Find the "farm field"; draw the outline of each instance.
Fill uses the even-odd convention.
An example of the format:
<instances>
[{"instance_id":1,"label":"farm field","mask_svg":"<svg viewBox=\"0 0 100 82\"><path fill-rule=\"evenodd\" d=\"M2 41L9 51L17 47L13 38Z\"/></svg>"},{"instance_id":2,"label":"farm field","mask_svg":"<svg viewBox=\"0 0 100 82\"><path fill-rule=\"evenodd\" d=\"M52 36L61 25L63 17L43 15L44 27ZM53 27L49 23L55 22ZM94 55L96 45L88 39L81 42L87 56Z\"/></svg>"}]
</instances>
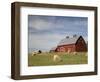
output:
<instances>
[{"instance_id":1,"label":"farm field","mask_svg":"<svg viewBox=\"0 0 100 82\"><path fill-rule=\"evenodd\" d=\"M45 52L45 53L38 54L34 56L31 55L33 54L28 54L28 66L45 66L58 65L71 65L75 64L73 65L78 64L87 64L88 62L87 58L88 59L87 53L77 53L75 54L71 53L69 54L64 52L60 53L62 52L58 53L54 52L50 53L49 52ZM53 61L53 55L55 54L59 55L59 57L63 60L61 61Z\"/></svg>"}]
</instances>

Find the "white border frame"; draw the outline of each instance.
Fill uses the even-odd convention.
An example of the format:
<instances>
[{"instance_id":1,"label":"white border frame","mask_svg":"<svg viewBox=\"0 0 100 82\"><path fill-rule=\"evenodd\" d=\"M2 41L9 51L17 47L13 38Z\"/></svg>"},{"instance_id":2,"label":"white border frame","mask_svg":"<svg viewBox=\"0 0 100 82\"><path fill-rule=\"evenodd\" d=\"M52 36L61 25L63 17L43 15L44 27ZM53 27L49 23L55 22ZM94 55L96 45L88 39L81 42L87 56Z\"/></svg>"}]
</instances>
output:
<instances>
[{"instance_id":1,"label":"white border frame","mask_svg":"<svg viewBox=\"0 0 100 82\"><path fill-rule=\"evenodd\" d=\"M67 9L58 9L52 8L54 9L50 8L45 8L29 7L21 7L20 10L20 31L21 35L20 40L20 75L34 75L49 74L65 73L85 72L94 72L94 11L83 10ZM66 65L50 66L42 66L28 67L28 21L27 23L28 17L27 19L28 15L28 14L35 15L44 15L59 16L69 16L84 17L88 17L88 50L89 48L88 53L88 64L76 65Z\"/></svg>"}]
</instances>

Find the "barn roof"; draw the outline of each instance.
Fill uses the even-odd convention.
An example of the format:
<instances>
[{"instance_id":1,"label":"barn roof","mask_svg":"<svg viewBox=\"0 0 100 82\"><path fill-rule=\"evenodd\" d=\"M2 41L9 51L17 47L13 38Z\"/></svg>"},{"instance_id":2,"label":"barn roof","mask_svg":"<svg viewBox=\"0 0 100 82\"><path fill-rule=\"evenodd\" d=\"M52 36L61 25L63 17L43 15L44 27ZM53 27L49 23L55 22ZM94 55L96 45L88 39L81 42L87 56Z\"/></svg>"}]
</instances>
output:
<instances>
[{"instance_id":1,"label":"barn roof","mask_svg":"<svg viewBox=\"0 0 100 82\"><path fill-rule=\"evenodd\" d=\"M79 38L81 36L76 36L74 37L67 37L63 39L59 42L58 46L69 44L75 44Z\"/></svg>"}]
</instances>

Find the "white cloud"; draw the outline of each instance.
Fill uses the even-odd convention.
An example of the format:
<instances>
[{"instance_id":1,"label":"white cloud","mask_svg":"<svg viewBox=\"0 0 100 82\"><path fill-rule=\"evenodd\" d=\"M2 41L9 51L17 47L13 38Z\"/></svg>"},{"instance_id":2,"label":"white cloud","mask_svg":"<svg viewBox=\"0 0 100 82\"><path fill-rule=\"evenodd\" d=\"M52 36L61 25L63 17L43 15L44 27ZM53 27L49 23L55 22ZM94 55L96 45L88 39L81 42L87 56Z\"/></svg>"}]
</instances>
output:
<instances>
[{"instance_id":1,"label":"white cloud","mask_svg":"<svg viewBox=\"0 0 100 82\"><path fill-rule=\"evenodd\" d=\"M43 30L50 29L53 24L54 23L43 20L39 19L41 20L34 20L29 22L29 27L35 28L35 29L39 30Z\"/></svg>"}]
</instances>

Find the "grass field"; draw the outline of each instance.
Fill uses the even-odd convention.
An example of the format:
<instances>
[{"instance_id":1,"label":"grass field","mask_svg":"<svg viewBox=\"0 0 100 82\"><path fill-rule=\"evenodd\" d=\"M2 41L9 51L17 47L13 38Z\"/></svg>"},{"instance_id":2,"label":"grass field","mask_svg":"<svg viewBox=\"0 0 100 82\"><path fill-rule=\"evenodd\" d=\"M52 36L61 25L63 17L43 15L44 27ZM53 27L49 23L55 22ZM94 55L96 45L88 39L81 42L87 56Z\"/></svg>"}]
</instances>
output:
<instances>
[{"instance_id":1,"label":"grass field","mask_svg":"<svg viewBox=\"0 0 100 82\"><path fill-rule=\"evenodd\" d=\"M73 55L73 53L68 54L66 53L58 53L52 52L54 53L44 52L46 53L37 54L36 56L32 56L30 53L28 56L28 66L44 66L57 65L68 65L72 64L70 65L75 64L87 64L88 62L87 61L88 57L87 59L87 53L78 53L75 55ZM55 54L59 55L62 60L63 61L58 61L54 62L53 59L53 54Z\"/></svg>"}]
</instances>

